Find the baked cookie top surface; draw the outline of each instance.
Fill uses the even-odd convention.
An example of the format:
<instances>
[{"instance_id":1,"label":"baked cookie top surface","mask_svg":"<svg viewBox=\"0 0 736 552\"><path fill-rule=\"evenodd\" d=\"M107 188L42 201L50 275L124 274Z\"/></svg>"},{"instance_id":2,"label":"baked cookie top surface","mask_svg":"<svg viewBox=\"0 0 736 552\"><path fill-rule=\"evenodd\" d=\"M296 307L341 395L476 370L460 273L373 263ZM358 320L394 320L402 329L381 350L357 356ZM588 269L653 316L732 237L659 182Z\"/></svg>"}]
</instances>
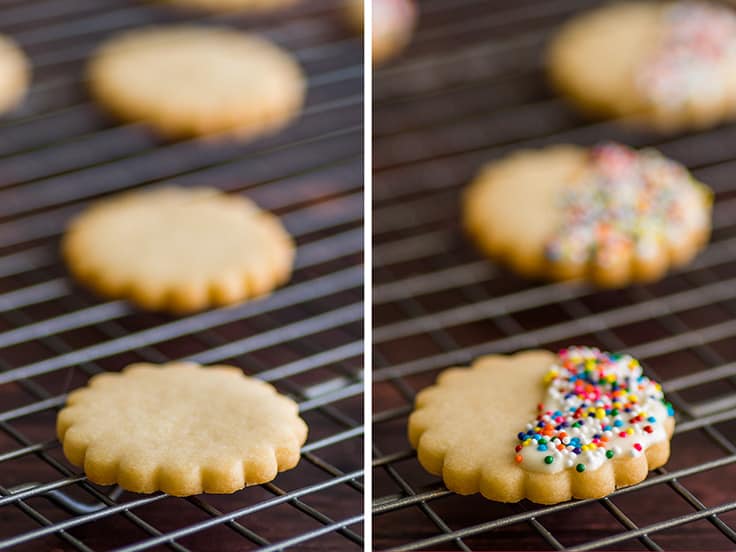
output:
<instances>
[{"instance_id":1,"label":"baked cookie top surface","mask_svg":"<svg viewBox=\"0 0 736 552\"><path fill-rule=\"evenodd\" d=\"M513 502L526 498L541 503L555 503L574 498L592 498L608 495L617 487L633 484L644 479L648 470L664 464L669 456L669 439L674 428L672 406L665 402L659 385L644 376L637 361L626 355L616 355L585 347L571 347L555 355L546 351L529 351L509 356L490 355L476 360L470 368L451 368L441 373L434 385L420 392L409 420L409 438L421 464L431 473L441 475L449 489L462 494L480 492L489 499Z\"/></svg>"},{"instance_id":2,"label":"baked cookie top surface","mask_svg":"<svg viewBox=\"0 0 736 552\"><path fill-rule=\"evenodd\" d=\"M13 40L6 36L0 34L0 113L13 108L17 105L25 93L28 87L30 79L30 63L26 56Z\"/></svg>"},{"instance_id":3,"label":"baked cookie top surface","mask_svg":"<svg viewBox=\"0 0 736 552\"><path fill-rule=\"evenodd\" d=\"M707 126L736 113L736 12L725 5L701 1L682 0L673 2L625 2L613 3L578 17L567 23L552 42L549 52L549 68L552 79L562 91L587 110L599 114L642 121L668 131L690 126Z\"/></svg>"},{"instance_id":4,"label":"baked cookie top surface","mask_svg":"<svg viewBox=\"0 0 736 552\"><path fill-rule=\"evenodd\" d=\"M83 468L91 481L105 485L117 483L127 490L148 493L161 490L169 494L180 496L202 493L231 493L246 486L270 481L281 471L294 467L299 460L300 448L307 436L307 426L298 415L298 406L290 399L277 393L271 385L243 375L240 369L229 366L202 367L192 363L177 362L164 365L133 364L120 373L103 373L92 378L87 387L72 392L57 419L57 433L69 461Z\"/></svg>"},{"instance_id":5,"label":"baked cookie top surface","mask_svg":"<svg viewBox=\"0 0 736 552\"><path fill-rule=\"evenodd\" d=\"M280 128L297 114L304 100L305 84L301 69L291 55L271 42L254 35L225 28L182 25L139 29L112 38L100 48L90 63L88 71L91 89L95 97L113 112L126 119L147 122L165 134L175 137L193 135L231 133L249 137Z\"/></svg>"},{"instance_id":6,"label":"baked cookie top surface","mask_svg":"<svg viewBox=\"0 0 736 552\"><path fill-rule=\"evenodd\" d=\"M287 280L291 272L294 253L293 242L276 217L261 210L248 199L207 188L182 188L166 187L147 191L127 193L100 201L78 216L70 225L64 237L62 247L70 270L78 279L105 296L129 298L143 307L157 310L188 311L235 302L265 293Z\"/></svg>"},{"instance_id":7,"label":"baked cookie top surface","mask_svg":"<svg viewBox=\"0 0 736 552\"><path fill-rule=\"evenodd\" d=\"M557 146L518 152L503 160L487 164L465 195L465 224L469 231L487 252L506 259L525 273L555 277L587 277L600 284L621 285L633 280L657 278L670 266L684 263L694 255L708 236L710 225L711 193L705 186L696 181L684 167L653 150L636 151L620 144L607 143L589 149L573 146Z\"/></svg>"}]
</instances>

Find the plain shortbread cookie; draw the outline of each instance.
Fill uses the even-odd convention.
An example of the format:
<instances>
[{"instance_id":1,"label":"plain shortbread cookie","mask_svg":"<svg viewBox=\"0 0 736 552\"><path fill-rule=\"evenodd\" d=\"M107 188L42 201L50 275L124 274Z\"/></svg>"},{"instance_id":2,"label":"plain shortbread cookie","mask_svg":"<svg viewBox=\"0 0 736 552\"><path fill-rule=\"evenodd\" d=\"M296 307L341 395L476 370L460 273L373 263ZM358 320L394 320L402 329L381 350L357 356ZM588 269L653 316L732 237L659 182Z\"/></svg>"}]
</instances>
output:
<instances>
[{"instance_id":1,"label":"plain shortbread cookie","mask_svg":"<svg viewBox=\"0 0 736 552\"><path fill-rule=\"evenodd\" d=\"M607 410L602 421L612 428L608 433L613 446L606 444L597 452L573 451L584 444L573 441L575 431L565 426L569 436L552 428L538 427L535 419L545 398L545 377L557 360L557 355L539 350L524 352L509 356L492 355L479 358L468 368L450 368L441 373L434 385L421 391L416 398L414 410L409 419L408 436L411 444L417 451L419 463L430 473L441 476L446 486L454 492L465 495L480 492L486 498L503 502L516 502L526 498L538 503L553 504L575 498L599 498L609 494L619 487L635 484L645 479L648 471L664 464L669 456L669 440L674 429L674 419L664 406L657 408L665 417L657 428L659 439L644 450L635 448L642 437L647 420L632 425L634 434L618 441L616 433L627 427L614 427L614 420L628 419L629 414ZM544 435L554 436L543 445L536 438ZM618 455L608 455L606 448L618 450ZM538 462L529 469L523 468L530 462ZM588 420L586 410L578 419ZM561 465L569 458L581 459ZM565 424L560 416L554 423ZM591 468L596 462L601 465L595 469ZM567 443L557 440L559 434ZM551 413L553 421L558 413ZM538 448L549 448L542 453Z\"/></svg>"},{"instance_id":2,"label":"plain shortbread cookie","mask_svg":"<svg viewBox=\"0 0 736 552\"><path fill-rule=\"evenodd\" d=\"M167 137L222 134L251 138L280 129L298 115L304 102L305 81L301 68L291 55L271 42L253 35L224 28L183 25L177 26L144 28L123 33L107 41L94 56L88 67L89 85L93 96L103 105L122 119L150 124Z\"/></svg>"},{"instance_id":3,"label":"plain shortbread cookie","mask_svg":"<svg viewBox=\"0 0 736 552\"><path fill-rule=\"evenodd\" d=\"M10 110L18 104L24 95L28 87L30 79L30 64L25 55L12 39L0 34L0 113Z\"/></svg>"},{"instance_id":4,"label":"plain shortbread cookie","mask_svg":"<svg viewBox=\"0 0 736 552\"><path fill-rule=\"evenodd\" d=\"M636 151L617 144L605 144L592 149L569 145L556 145L537 150L522 150L484 166L463 195L463 222L467 231L484 252L506 263L522 275L560 280L582 278L605 287L619 287L635 281L651 281L662 277L670 267L681 266L689 262L708 240L710 230L711 192L693 179L684 167L665 158L653 150ZM654 196L650 198L652 183L641 174L657 177Z\"/></svg>"},{"instance_id":5,"label":"plain shortbread cookie","mask_svg":"<svg viewBox=\"0 0 736 552\"><path fill-rule=\"evenodd\" d=\"M132 364L121 373L105 373L94 376L86 387L72 392L57 419L57 434L63 445L64 454L72 464L82 467L90 480L101 485L117 484L130 492L149 493L160 490L171 495L184 496L202 493L231 493L248 486L272 481L278 473L295 467L300 457L300 448L307 438L307 426L299 416L297 404L266 383L243 375L241 369L230 366L202 367L193 363L177 362L164 365Z\"/></svg>"},{"instance_id":6,"label":"plain shortbread cookie","mask_svg":"<svg viewBox=\"0 0 736 552\"><path fill-rule=\"evenodd\" d=\"M566 23L551 43L548 52L548 71L554 85L580 108L591 115L625 119L668 132L694 127L707 127L736 115L736 15L731 8L720 4L692 1L665 2L645 1L614 2L581 15Z\"/></svg>"},{"instance_id":7,"label":"plain shortbread cookie","mask_svg":"<svg viewBox=\"0 0 736 552\"><path fill-rule=\"evenodd\" d=\"M62 249L70 271L77 279L102 295L111 298L129 298L143 308L179 312L193 311L217 305L226 305L267 293L289 279L294 255L294 243L276 217L261 210L250 200L209 188L185 188L165 187L147 191L130 192L99 201L72 221L63 239Z\"/></svg>"}]
</instances>

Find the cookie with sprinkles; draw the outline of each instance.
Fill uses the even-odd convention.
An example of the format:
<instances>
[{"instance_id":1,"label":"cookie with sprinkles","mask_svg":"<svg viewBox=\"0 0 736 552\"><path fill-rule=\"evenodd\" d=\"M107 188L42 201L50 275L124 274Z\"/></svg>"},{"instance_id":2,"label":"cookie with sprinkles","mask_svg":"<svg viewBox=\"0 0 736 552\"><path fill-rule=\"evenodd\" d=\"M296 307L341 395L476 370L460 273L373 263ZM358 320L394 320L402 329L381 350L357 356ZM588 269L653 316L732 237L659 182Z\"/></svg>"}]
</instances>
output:
<instances>
[{"instance_id":1,"label":"cookie with sprinkles","mask_svg":"<svg viewBox=\"0 0 736 552\"><path fill-rule=\"evenodd\" d=\"M484 166L464 195L463 222L469 234L488 255L507 264L522 275L556 280L583 279L604 287L616 287L659 279L671 268L687 264L707 242L710 232L712 194L706 186L700 183L680 164L651 149L637 151L617 143L605 143L592 148L558 144L538 150L523 150Z\"/></svg>"},{"instance_id":2,"label":"cookie with sprinkles","mask_svg":"<svg viewBox=\"0 0 736 552\"><path fill-rule=\"evenodd\" d=\"M489 499L504 502L517 502L525 498L541 504L554 504L574 498L601 498L621 487L632 485L645 479L649 471L666 464L670 453L670 441L675 425L673 408L665 399L660 384L645 376L639 362L629 355L603 352L595 348L573 346L554 354L543 350L528 351L508 356L492 355L479 358L469 367L449 368L440 374L435 384L419 393L409 421L408 435L422 466L430 473L441 476L448 489L463 495L478 493Z\"/></svg>"},{"instance_id":3,"label":"cookie with sprinkles","mask_svg":"<svg viewBox=\"0 0 736 552\"><path fill-rule=\"evenodd\" d=\"M690 128L707 127L736 115L736 12L729 6L703 1L679 0L665 3L652 1L613 3L576 17L565 25L551 43L548 53L548 71L554 85L578 107L592 115L625 119L667 132Z\"/></svg>"}]
</instances>

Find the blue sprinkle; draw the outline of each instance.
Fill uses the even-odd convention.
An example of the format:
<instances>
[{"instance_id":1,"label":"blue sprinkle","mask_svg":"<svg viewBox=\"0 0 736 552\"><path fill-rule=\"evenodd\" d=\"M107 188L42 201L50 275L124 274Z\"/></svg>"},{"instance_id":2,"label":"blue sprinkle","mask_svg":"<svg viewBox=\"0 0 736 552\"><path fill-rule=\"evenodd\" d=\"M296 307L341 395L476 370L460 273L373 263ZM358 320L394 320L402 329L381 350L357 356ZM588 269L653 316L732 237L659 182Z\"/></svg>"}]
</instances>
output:
<instances>
[{"instance_id":1,"label":"blue sprinkle","mask_svg":"<svg viewBox=\"0 0 736 552\"><path fill-rule=\"evenodd\" d=\"M517 437L519 441L524 441L526 438L526 433L522 432L518 433Z\"/></svg>"},{"instance_id":2,"label":"blue sprinkle","mask_svg":"<svg viewBox=\"0 0 736 552\"><path fill-rule=\"evenodd\" d=\"M537 450L540 451L546 451L547 449L547 445L545 444L541 444L543 445L538 445Z\"/></svg>"},{"instance_id":3,"label":"blue sprinkle","mask_svg":"<svg viewBox=\"0 0 736 552\"><path fill-rule=\"evenodd\" d=\"M655 423L656 422L656 418L652 416L648 417L647 421L651 423Z\"/></svg>"},{"instance_id":4,"label":"blue sprinkle","mask_svg":"<svg viewBox=\"0 0 736 552\"><path fill-rule=\"evenodd\" d=\"M615 420L614 422L614 426L617 427L621 427L623 424L624 423L620 420Z\"/></svg>"},{"instance_id":5,"label":"blue sprinkle","mask_svg":"<svg viewBox=\"0 0 736 552\"><path fill-rule=\"evenodd\" d=\"M580 447L575 447L573 450L574 453L578 455L581 454L582 450Z\"/></svg>"}]
</instances>

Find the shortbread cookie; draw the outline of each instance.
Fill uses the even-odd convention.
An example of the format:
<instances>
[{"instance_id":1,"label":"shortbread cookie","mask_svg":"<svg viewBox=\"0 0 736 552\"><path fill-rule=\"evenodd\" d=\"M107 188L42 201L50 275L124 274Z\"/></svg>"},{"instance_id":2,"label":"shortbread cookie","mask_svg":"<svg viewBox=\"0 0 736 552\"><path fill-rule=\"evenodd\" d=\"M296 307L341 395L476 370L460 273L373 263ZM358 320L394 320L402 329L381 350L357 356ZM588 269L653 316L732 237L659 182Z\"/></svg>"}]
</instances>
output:
<instances>
[{"instance_id":1,"label":"shortbread cookie","mask_svg":"<svg viewBox=\"0 0 736 552\"><path fill-rule=\"evenodd\" d=\"M25 94L30 80L30 64L25 55L12 39L0 34L0 113L10 110L17 105Z\"/></svg>"},{"instance_id":2,"label":"shortbread cookie","mask_svg":"<svg viewBox=\"0 0 736 552\"><path fill-rule=\"evenodd\" d=\"M664 399L660 385L643 375L639 362L627 355L612 354L585 347L572 347L555 354L545 351L529 351L510 356L487 356L476 360L470 368L451 368L440 374L435 385L420 392L409 420L409 438L423 467L432 474L440 475L449 489L460 494L482 493L486 498L503 502L516 502L525 498L541 504L554 504L574 498L598 498L608 495L617 488L635 484L646 478L648 471L663 465L669 458L669 441L674 429L673 409Z\"/></svg>"},{"instance_id":3,"label":"shortbread cookie","mask_svg":"<svg viewBox=\"0 0 736 552\"><path fill-rule=\"evenodd\" d=\"M549 70L553 83L578 106L594 115L627 118L667 131L708 126L736 115L736 11L722 4L685 0L665 3L651 1L614 3L575 18L564 27L552 43L549 52Z\"/></svg>"},{"instance_id":4,"label":"shortbread cookie","mask_svg":"<svg viewBox=\"0 0 736 552\"><path fill-rule=\"evenodd\" d=\"M72 392L57 418L57 434L67 458L72 464L81 467L92 482L103 485L117 484L130 492L149 493L160 490L170 495L185 496L202 493L232 493L246 486L272 481L279 472L296 467L300 457L300 448L307 438L307 426L298 414L298 405L266 383L243 375L241 369L230 366L202 367L193 363L176 362L163 365L133 364L119 373L105 373L93 377L87 387Z\"/></svg>"},{"instance_id":5,"label":"shortbread cookie","mask_svg":"<svg viewBox=\"0 0 736 552\"><path fill-rule=\"evenodd\" d=\"M183 25L129 31L110 40L101 47L89 65L89 84L93 95L100 103L122 119L149 123L166 136L181 137L196 135L229 134L250 138L279 129L293 119L301 109L305 94L305 81L298 63L285 51L268 41L253 35L218 27L202 27Z\"/></svg>"},{"instance_id":6,"label":"shortbread cookie","mask_svg":"<svg viewBox=\"0 0 736 552\"><path fill-rule=\"evenodd\" d=\"M214 11L224 11L228 12L232 11L245 12L267 12L287 7L296 4L300 0L161 0L164 2L177 6Z\"/></svg>"},{"instance_id":7,"label":"shortbread cookie","mask_svg":"<svg viewBox=\"0 0 736 552\"><path fill-rule=\"evenodd\" d=\"M399 54L410 42L416 22L418 13L417 6L414 0L372 0L372 57L374 65L379 65ZM346 14L349 25L358 33L363 32L364 22L364 0L347 0L346 9Z\"/></svg>"},{"instance_id":8,"label":"shortbread cookie","mask_svg":"<svg viewBox=\"0 0 736 552\"><path fill-rule=\"evenodd\" d=\"M540 150L524 150L485 166L464 195L464 224L469 233L486 253L505 262L522 275L555 279L586 279L602 286L619 286L658 279L671 267L688 263L707 241L710 233L711 191L695 180L683 166L650 149L636 151L622 145L608 143L589 149L568 145L551 146Z\"/></svg>"},{"instance_id":9,"label":"shortbread cookie","mask_svg":"<svg viewBox=\"0 0 736 552\"><path fill-rule=\"evenodd\" d=\"M293 263L294 246L290 237L275 216L261 210L249 200L208 188L184 188L166 187L151 191L133 192L100 201L77 217L68 228L62 243L63 252L70 271L77 279L102 295L111 298L127 298L147 309L186 312L218 305L226 305L267 293L289 279Z\"/></svg>"}]
</instances>

